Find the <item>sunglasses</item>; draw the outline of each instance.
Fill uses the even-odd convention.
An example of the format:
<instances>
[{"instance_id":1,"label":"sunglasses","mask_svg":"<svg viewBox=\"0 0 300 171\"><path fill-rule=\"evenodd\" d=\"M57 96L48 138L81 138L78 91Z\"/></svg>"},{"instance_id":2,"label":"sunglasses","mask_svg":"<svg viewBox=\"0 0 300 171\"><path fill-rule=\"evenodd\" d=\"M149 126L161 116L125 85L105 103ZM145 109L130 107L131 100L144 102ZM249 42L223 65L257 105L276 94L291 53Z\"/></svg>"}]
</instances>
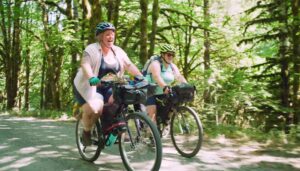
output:
<instances>
[{"instance_id":1,"label":"sunglasses","mask_svg":"<svg viewBox=\"0 0 300 171\"><path fill-rule=\"evenodd\" d=\"M167 53L165 54L169 57L175 57L175 54L173 53Z\"/></svg>"}]
</instances>

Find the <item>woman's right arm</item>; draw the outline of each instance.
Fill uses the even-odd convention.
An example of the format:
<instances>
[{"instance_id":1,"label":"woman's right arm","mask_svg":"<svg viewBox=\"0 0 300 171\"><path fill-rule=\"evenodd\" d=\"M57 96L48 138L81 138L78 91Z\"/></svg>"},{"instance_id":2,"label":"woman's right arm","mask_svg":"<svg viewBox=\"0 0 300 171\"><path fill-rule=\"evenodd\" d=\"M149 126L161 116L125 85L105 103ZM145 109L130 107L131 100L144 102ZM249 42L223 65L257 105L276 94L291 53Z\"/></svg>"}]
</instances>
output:
<instances>
[{"instance_id":1,"label":"woman's right arm","mask_svg":"<svg viewBox=\"0 0 300 171\"><path fill-rule=\"evenodd\" d=\"M167 86L167 85L162 78L160 74L161 74L161 70L160 63L158 61L154 61L150 64L149 69L150 73L152 73L152 76L153 78L160 87L163 88L166 86Z\"/></svg>"},{"instance_id":2,"label":"woman's right arm","mask_svg":"<svg viewBox=\"0 0 300 171\"><path fill-rule=\"evenodd\" d=\"M91 59L89 54L88 53L84 51L82 60L81 61L81 67L83 71L84 74L87 78L88 79L92 77L94 77L94 76L91 65Z\"/></svg>"}]
</instances>

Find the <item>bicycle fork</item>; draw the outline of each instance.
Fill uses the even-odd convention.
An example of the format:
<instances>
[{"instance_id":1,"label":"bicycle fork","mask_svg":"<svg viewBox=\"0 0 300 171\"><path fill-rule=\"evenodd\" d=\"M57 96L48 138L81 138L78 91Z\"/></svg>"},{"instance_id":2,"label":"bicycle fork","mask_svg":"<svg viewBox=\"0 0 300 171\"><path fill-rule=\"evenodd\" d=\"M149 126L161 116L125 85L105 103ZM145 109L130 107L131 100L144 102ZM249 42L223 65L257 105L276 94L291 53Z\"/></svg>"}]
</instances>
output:
<instances>
[{"instance_id":1,"label":"bicycle fork","mask_svg":"<svg viewBox=\"0 0 300 171\"><path fill-rule=\"evenodd\" d=\"M179 129L181 134L186 134L190 133L189 125L188 124L184 116L184 114L180 113L177 115L179 122L178 120L179 124Z\"/></svg>"}]
</instances>

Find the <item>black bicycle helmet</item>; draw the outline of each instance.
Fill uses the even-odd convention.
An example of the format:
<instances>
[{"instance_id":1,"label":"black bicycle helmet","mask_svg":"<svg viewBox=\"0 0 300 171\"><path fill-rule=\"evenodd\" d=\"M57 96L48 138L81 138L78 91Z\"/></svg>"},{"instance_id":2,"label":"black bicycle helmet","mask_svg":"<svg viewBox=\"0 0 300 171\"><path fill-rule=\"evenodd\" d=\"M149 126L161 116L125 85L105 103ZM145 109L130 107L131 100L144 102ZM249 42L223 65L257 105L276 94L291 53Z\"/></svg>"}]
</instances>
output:
<instances>
[{"instance_id":1,"label":"black bicycle helmet","mask_svg":"<svg viewBox=\"0 0 300 171\"><path fill-rule=\"evenodd\" d=\"M101 33L107 30L111 30L115 31L115 26L114 28L113 24L106 22L103 22L99 23L96 27L96 36L100 33Z\"/></svg>"}]
</instances>

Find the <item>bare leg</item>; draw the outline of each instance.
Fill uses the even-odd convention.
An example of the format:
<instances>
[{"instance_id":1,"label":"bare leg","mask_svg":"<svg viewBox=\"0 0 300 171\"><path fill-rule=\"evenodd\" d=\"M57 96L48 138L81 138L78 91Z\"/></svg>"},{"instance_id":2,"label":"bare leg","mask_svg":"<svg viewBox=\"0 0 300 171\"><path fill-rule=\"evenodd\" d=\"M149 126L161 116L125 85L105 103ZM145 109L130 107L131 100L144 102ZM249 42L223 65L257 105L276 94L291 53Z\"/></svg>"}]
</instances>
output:
<instances>
[{"instance_id":1,"label":"bare leg","mask_svg":"<svg viewBox=\"0 0 300 171\"><path fill-rule=\"evenodd\" d=\"M109 104L113 104L114 100L112 94L109 98L107 103Z\"/></svg>"},{"instance_id":2,"label":"bare leg","mask_svg":"<svg viewBox=\"0 0 300 171\"><path fill-rule=\"evenodd\" d=\"M156 114L157 110L156 105L148 105L146 109L147 112L151 120L156 124Z\"/></svg>"},{"instance_id":3,"label":"bare leg","mask_svg":"<svg viewBox=\"0 0 300 171\"><path fill-rule=\"evenodd\" d=\"M83 112L82 121L84 128L85 131L90 131L98 118L99 118L102 112L103 108L103 101L101 100L95 100L98 101L94 103L97 103L99 105L96 110L91 108L91 106L87 103L85 103L82 107Z\"/></svg>"}]
</instances>

